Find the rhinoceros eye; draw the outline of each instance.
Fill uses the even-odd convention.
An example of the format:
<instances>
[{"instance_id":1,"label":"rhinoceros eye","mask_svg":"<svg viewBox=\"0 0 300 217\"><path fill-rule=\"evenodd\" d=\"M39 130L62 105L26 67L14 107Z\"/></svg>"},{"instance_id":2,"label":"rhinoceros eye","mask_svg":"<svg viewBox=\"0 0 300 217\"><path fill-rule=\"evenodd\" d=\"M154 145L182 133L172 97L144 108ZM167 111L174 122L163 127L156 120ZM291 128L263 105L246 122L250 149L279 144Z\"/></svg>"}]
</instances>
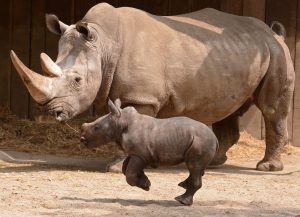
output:
<instances>
[{"instance_id":1,"label":"rhinoceros eye","mask_svg":"<svg viewBox=\"0 0 300 217\"><path fill-rule=\"evenodd\" d=\"M76 76L75 81L78 83L82 80L81 77L77 77Z\"/></svg>"},{"instance_id":2,"label":"rhinoceros eye","mask_svg":"<svg viewBox=\"0 0 300 217\"><path fill-rule=\"evenodd\" d=\"M100 129L100 127L97 123L94 127L95 132L96 131Z\"/></svg>"}]
</instances>

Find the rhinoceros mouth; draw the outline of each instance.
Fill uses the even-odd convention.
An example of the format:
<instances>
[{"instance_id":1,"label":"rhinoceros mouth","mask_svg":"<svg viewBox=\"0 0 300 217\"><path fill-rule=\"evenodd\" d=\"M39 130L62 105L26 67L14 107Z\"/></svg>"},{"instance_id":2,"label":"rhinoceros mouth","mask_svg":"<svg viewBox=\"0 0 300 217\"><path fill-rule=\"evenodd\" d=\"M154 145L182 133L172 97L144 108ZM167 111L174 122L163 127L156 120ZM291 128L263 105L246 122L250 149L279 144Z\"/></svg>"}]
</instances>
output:
<instances>
[{"instance_id":1,"label":"rhinoceros mouth","mask_svg":"<svg viewBox=\"0 0 300 217\"><path fill-rule=\"evenodd\" d=\"M57 104L54 99L47 103L48 104L43 105L44 109L45 112L50 114L50 115L54 116L56 120L60 122L64 122L74 117L75 116L75 112L72 106L67 103L61 103Z\"/></svg>"},{"instance_id":2,"label":"rhinoceros mouth","mask_svg":"<svg viewBox=\"0 0 300 217\"><path fill-rule=\"evenodd\" d=\"M70 119L68 113L62 110L59 110L55 111L55 117L57 121L62 122L66 121L66 120Z\"/></svg>"}]
</instances>

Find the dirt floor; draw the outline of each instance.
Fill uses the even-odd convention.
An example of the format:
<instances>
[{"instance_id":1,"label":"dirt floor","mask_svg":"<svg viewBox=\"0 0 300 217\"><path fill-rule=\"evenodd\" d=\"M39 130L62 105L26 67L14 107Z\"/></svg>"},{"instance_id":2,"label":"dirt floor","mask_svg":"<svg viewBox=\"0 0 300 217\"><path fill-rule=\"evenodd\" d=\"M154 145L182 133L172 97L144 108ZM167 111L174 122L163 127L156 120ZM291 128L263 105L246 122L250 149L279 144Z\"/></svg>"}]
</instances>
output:
<instances>
[{"instance_id":1,"label":"dirt floor","mask_svg":"<svg viewBox=\"0 0 300 217\"><path fill-rule=\"evenodd\" d=\"M182 206L172 198L183 193L183 189L176 185L187 177L187 171L182 167L145 171L152 183L150 191L148 192L129 186L122 174L104 173L97 171L81 171L75 169L25 164L11 164L0 161L0 216L82 216L86 217L93 216L153 216L157 217L172 216L300 216L300 149L289 145L285 147L283 151L284 171L267 173L254 170L256 164L263 156L265 148L264 141L256 139L242 131L240 141L228 152L229 161L223 166L207 170L203 180L203 186L195 196L193 206L189 207ZM65 125L48 122L34 122L26 120L19 120L8 112L0 109L0 149L5 149L35 153L71 156L79 156L85 158L111 159L117 156L120 151L113 145L104 146L99 149L90 150L80 145L78 131L83 120L75 120Z\"/></svg>"},{"instance_id":2,"label":"dirt floor","mask_svg":"<svg viewBox=\"0 0 300 217\"><path fill-rule=\"evenodd\" d=\"M203 180L203 187L195 194L194 203L190 208L182 206L172 199L184 191L176 185L187 177L187 171L182 168L174 168L145 171L152 183L150 191L148 192L132 187L127 184L123 175L110 173L102 173L94 171L79 171L75 169L59 168L34 165L19 165L0 162L0 175L1 179L0 186L0 216L82 216L86 217L93 216L140 216L246 216L300 216L300 155L284 155L285 170L281 172L266 173L253 170L257 160L229 160L227 164L221 167L207 170Z\"/></svg>"}]
</instances>

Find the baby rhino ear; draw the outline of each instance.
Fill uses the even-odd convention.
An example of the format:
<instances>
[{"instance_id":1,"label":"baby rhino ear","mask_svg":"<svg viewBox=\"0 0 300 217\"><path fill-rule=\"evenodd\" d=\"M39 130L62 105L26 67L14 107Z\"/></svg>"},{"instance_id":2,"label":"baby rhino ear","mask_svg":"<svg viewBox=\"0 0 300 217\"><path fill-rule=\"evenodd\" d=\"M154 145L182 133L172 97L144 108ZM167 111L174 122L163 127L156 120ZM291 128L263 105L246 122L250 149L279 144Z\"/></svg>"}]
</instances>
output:
<instances>
[{"instance_id":1,"label":"baby rhino ear","mask_svg":"<svg viewBox=\"0 0 300 217\"><path fill-rule=\"evenodd\" d=\"M120 111L121 107L121 101L118 97L118 99L116 99L114 105L115 103L115 105Z\"/></svg>"},{"instance_id":2,"label":"baby rhino ear","mask_svg":"<svg viewBox=\"0 0 300 217\"><path fill-rule=\"evenodd\" d=\"M109 112L110 110L111 114L116 115L118 117L122 116L121 115L121 112L119 107L117 107L109 98L108 104Z\"/></svg>"}]
</instances>

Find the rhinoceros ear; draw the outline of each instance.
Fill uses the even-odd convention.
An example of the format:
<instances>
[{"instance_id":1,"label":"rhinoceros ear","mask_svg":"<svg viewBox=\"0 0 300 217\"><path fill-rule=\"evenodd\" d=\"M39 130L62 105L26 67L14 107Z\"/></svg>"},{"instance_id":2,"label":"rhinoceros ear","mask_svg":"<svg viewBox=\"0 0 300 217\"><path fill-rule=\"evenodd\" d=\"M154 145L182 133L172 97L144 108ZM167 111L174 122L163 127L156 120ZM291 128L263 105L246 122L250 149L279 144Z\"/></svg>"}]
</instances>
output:
<instances>
[{"instance_id":1,"label":"rhinoceros ear","mask_svg":"<svg viewBox=\"0 0 300 217\"><path fill-rule=\"evenodd\" d=\"M46 14L46 24L49 31L53 33L58 35L62 35L66 30L68 27L68 25L67 25L62 22L53 14Z\"/></svg>"},{"instance_id":2,"label":"rhinoceros ear","mask_svg":"<svg viewBox=\"0 0 300 217\"><path fill-rule=\"evenodd\" d=\"M109 112L110 110L111 114L116 115L118 117L122 116L121 115L121 112L119 108L117 107L116 106L109 98L108 104Z\"/></svg>"},{"instance_id":3,"label":"rhinoceros ear","mask_svg":"<svg viewBox=\"0 0 300 217\"><path fill-rule=\"evenodd\" d=\"M76 23L76 30L83 35L83 37L87 40L92 41L95 37L95 36L88 25L88 23L83 21L80 21Z\"/></svg>"}]
</instances>

